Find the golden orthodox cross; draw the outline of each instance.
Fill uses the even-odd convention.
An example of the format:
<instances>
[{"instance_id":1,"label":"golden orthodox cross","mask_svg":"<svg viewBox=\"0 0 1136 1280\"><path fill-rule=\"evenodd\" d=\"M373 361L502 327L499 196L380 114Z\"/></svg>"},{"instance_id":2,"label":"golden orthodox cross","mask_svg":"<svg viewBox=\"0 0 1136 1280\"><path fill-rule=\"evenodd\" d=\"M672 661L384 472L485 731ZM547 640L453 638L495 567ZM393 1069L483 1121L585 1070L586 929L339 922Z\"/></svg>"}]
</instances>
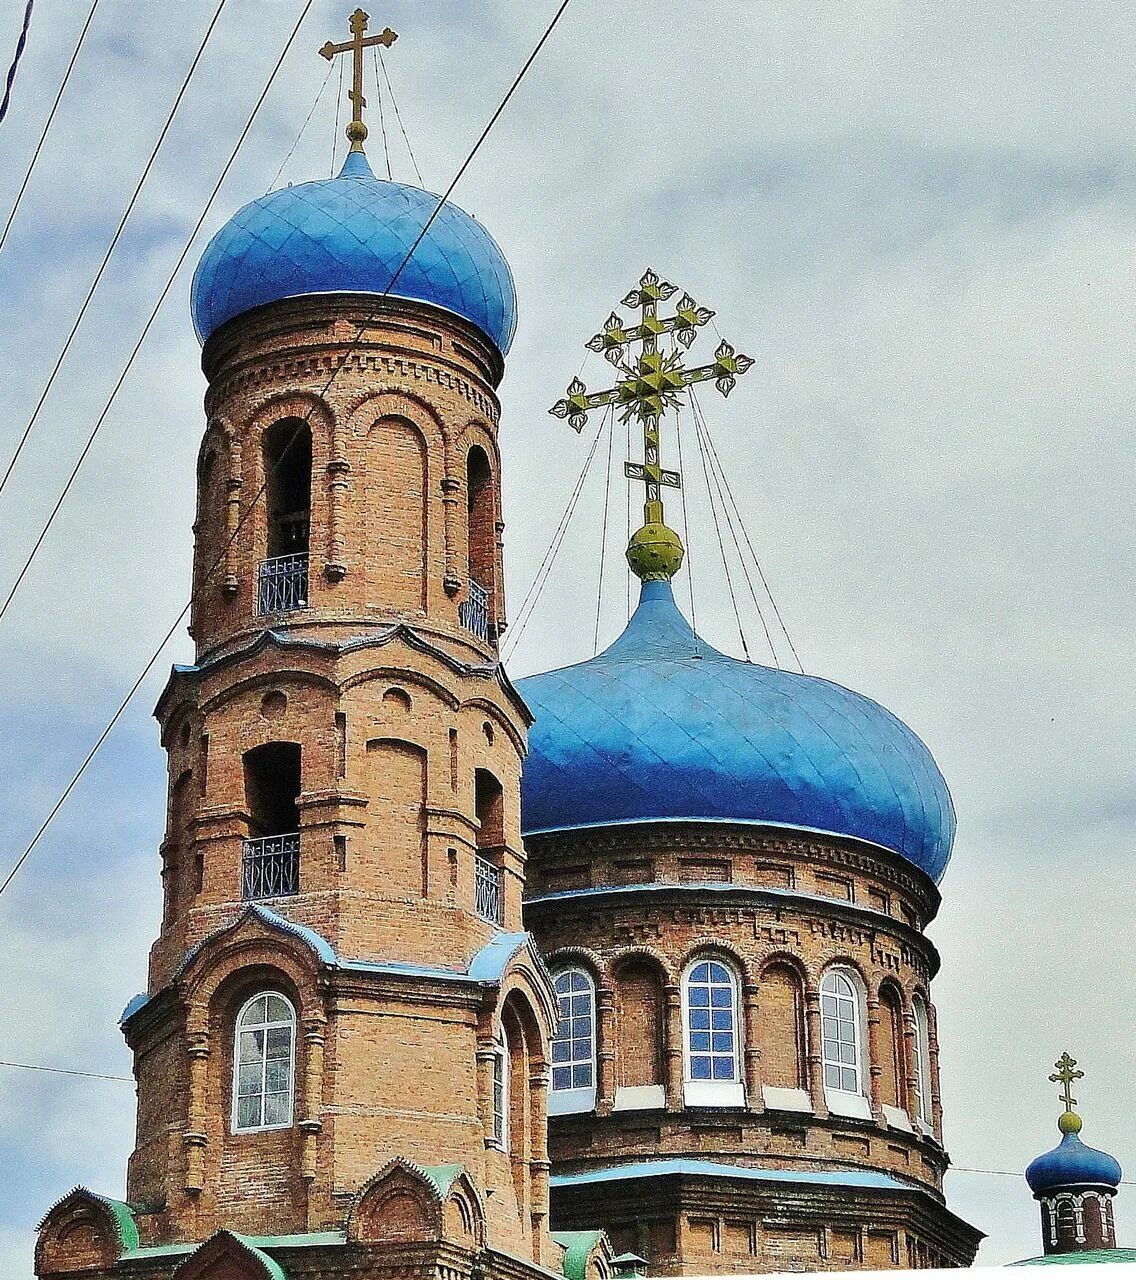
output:
<instances>
[{"instance_id":1,"label":"golden orthodox cross","mask_svg":"<svg viewBox=\"0 0 1136 1280\"><path fill-rule=\"evenodd\" d=\"M389 26L376 36L365 36L370 16L360 8L351 15L349 22L352 40L339 44L329 41L320 49L320 54L329 61L341 54L349 52L353 53L353 86L348 95L353 107L353 116L345 131L351 143L351 151L361 151L369 130L363 120L363 110L367 103L363 91L363 58L365 49L376 46L390 47L399 36Z\"/></svg>"},{"instance_id":2,"label":"golden orthodox cross","mask_svg":"<svg viewBox=\"0 0 1136 1280\"><path fill-rule=\"evenodd\" d=\"M1077 1104L1077 1100L1071 1096L1071 1085L1073 1081L1084 1077L1084 1072L1076 1069L1076 1060L1072 1059L1066 1051L1055 1064L1057 1071L1049 1076L1049 1081L1062 1084L1062 1094L1058 1095L1065 1107L1067 1112L1072 1110Z\"/></svg>"},{"instance_id":3,"label":"golden orthodox cross","mask_svg":"<svg viewBox=\"0 0 1136 1280\"><path fill-rule=\"evenodd\" d=\"M623 375L611 389L590 393L578 377L567 387L567 395L550 409L550 414L566 421L577 431L582 430L590 410L607 405L620 406L624 422L637 417L644 429L644 463L626 462L625 475L644 482L646 488L645 525L663 524L662 486L681 488L680 473L660 467L659 421L667 408L677 406L682 392L696 383L713 379L720 394L728 396L738 377L750 369L754 361L723 340L715 351L713 363L693 368L683 367L683 355L696 339L698 329L710 321L715 312L699 306L687 292L682 295L672 316L659 318L658 307L676 292L676 286L661 278L650 268L622 301L623 306L641 310L640 323L628 327L618 313L612 312L602 331L587 342L588 349L602 354ZM678 344L669 355L659 351L659 337L670 332ZM630 348L641 343L641 354L633 357Z\"/></svg>"}]
</instances>

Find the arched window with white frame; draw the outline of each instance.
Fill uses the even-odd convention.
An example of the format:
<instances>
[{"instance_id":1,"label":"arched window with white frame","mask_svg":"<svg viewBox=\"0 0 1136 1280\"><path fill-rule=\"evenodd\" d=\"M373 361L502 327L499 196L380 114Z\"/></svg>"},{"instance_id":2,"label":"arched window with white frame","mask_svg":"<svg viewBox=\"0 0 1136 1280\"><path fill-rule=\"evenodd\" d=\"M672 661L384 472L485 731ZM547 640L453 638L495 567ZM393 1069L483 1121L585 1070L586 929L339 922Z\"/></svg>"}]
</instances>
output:
<instances>
[{"instance_id":1,"label":"arched window with white frame","mask_svg":"<svg viewBox=\"0 0 1136 1280\"><path fill-rule=\"evenodd\" d=\"M296 1016L291 1002L278 991L266 991L253 996L241 1008L235 1023L232 1126L235 1133L288 1127L293 1123L295 1066Z\"/></svg>"},{"instance_id":2,"label":"arched window with white frame","mask_svg":"<svg viewBox=\"0 0 1136 1280\"><path fill-rule=\"evenodd\" d=\"M549 1114L562 1114L592 1110L595 1106L596 1080L595 988L590 974L578 965L557 971L554 982L558 1003L558 1024L551 1048L552 1057L551 1088L549 1096Z\"/></svg>"},{"instance_id":3,"label":"arched window with white frame","mask_svg":"<svg viewBox=\"0 0 1136 1280\"><path fill-rule=\"evenodd\" d=\"M930 1038L927 1006L922 997L918 994L913 997L913 1009L915 1032L915 1070L916 1120L922 1128L929 1132L933 1124L931 1098Z\"/></svg>"},{"instance_id":4,"label":"arched window with white frame","mask_svg":"<svg viewBox=\"0 0 1136 1280\"><path fill-rule=\"evenodd\" d=\"M694 1106L743 1106L745 1102L741 1068L740 1007L737 976L733 968L720 959L705 957L694 960L684 974L682 1001L684 1032L684 1102Z\"/></svg>"},{"instance_id":5,"label":"arched window with white frame","mask_svg":"<svg viewBox=\"0 0 1136 1280\"><path fill-rule=\"evenodd\" d=\"M492 1140L503 1152L509 1149L509 1047L503 1030L498 1036L492 1061Z\"/></svg>"},{"instance_id":6,"label":"arched window with white frame","mask_svg":"<svg viewBox=\"0 0 1136 1280\"><path fill-rule=\"evenodd\" d=\"M867 1076L864 991L859 977L852 969L836 967L826 971L821 981L822 1047L823 1076L826 1102L829 1110L835 1114L871 1119L871 1107L865 1092Z\"/></svg>"}]
</instances>

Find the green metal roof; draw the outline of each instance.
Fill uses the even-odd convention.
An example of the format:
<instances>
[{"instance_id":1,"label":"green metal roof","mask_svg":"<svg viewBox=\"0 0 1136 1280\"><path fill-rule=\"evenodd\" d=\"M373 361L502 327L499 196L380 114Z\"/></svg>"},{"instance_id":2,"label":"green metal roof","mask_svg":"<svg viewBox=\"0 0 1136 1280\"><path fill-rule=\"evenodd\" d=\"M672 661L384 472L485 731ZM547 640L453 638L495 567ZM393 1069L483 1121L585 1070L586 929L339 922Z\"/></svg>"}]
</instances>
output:
<instances>
[{"instance_id":1,"label":"green metal roof","mask_svg":"<svg viewBox=\"0 0 1136 1280\"><path fill-rule=\"evenodd\" d=\"M417 1166L426 1176L435 1187L440 1198L444 1201L455 1180L464 1172L464 1166L460 1164L448 1164L433 1166Z\"/></svg>"},{"instance_id":2,"label":"green metal roof","mask_svg":"<svg viewBox=\"0 0 1136 1280\"><path fill-rule=\"evenodd\" d=\"M1046 1255L1014 1262L1010 1266L1043 1265L1079 1265L1121 1263L1136 1263L1136 1249L1124 1248L1088 1250Z\"/></svg>"},{"instance_id":3,"label":"green metal roof","mask_svg":"<svg viewBox=\"0 0 1136 1280\"><path fill-rule=\"evenodd\" d=\"M586 1269L588 1260L596 1246L604 1240L604 1232L596 1230L585 1231L551 1232L552 1239L565 1249L562 1267L564 1275L568 1280L586 1280Z\"/></svg>"}]
</instances>

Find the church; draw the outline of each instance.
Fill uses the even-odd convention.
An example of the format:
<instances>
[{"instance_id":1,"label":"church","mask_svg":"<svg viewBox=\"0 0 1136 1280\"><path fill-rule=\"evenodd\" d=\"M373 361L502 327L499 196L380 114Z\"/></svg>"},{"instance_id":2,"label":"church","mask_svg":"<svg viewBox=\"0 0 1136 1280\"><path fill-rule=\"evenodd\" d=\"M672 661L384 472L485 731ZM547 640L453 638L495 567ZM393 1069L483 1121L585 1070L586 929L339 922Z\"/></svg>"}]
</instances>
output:
<instances>
[{"instance_id":1,"label":"church","mask_svg":"<svg viewBox=\"0 0 1136 1280\"><path fill-rule=\"evenodd\" d=\"M403 1276L495 1280L970 1266L982 1235L946 1205L936 1017L931 988L941 960L928 937L956 825L949 790L929 750L912 730L874 701L824 679L731 658L698 635L674 599L685 548L666 520L662 490L679 486L660 423L679 392L703 380L727 392L752 363L723 340L707 365L686 365L708 313L649 271L594 341L616 371L615 386L592 394L576 379L553 412L579 429L593 409L613 405L642 428L643 452L627 469L647 490L642 523L626 550L641 598L623 634L593 659L512 682L498 654L506 623L498 393L516 324L517 300L505 252L477 220L423 189L376 177L366 157L360 65L376 36L357 10L348 41L322 50L355 61L351 148L337 176L276 190L238 210L207 246L193 281L192 309L208 385L197 473L191 665L175 667L156 708L169 779L161 928L150 954L148 987L122 1014L137 1079L137 1133L123 1200L76 1188L46 1214L36 1247L36 1275L147 1280L288 1280ZM1112 1245L1110 1193L1087 1202L1064 1157L1053 1157L1033 1190L1072 1187L1093 1228L1087 1237L1050 1194L1052 1253ZM1120 1176L1097 1160L1090 1181Z\"/></svg>"}]
</instances>

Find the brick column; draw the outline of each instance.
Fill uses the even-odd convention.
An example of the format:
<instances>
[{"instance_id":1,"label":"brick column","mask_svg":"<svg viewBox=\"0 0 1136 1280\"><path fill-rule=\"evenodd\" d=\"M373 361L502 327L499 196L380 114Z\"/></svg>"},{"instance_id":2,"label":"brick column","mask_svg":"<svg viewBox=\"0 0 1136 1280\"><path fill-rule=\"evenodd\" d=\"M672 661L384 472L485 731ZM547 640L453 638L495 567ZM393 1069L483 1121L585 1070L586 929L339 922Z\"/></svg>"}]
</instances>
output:
<instances>
[{"instance_id":1,"label":"brick column","mask_svg":"<svg viewBox=\"0 0 1136 1280\"><path fill-rule=\"evenodd\" d=\"M664 989L665 1010L664 1023L664 1046L666 1101L669 1110L681 1110L684 1104L683 1093L683 1059L681 1001L681 988L676 985L666 985Z\"/></svg>"},{"instance_id":2,"label":"brick column","mask_svg":"<svg viewBox=\"0 0 1136 1280\"><path fill-rule=\"evenodd\" d=\"M598 1114L610 1114L614 1103L615 1085L615 1039L616 1035L614 1005L614 993L610 987L599 987L597 991L597 1057L598 1071L596 1109Z\"/></svg>"},{"instance_id":3,"label":"brick column","mask_svg":"<svg viewBox=\"0 0 1136 1280\"><path fill-rule=\"evenodd\" d=\"M305 1065L299 1127L302 1133L301 1176L309 1184L316 1176L317 1136L322 1128L323 1072L326 1018L318 1011L304 1015L303 1022L305 1049Z\"/></svg>"},{"instance_id":4,"label":"brick column","mask_svg":"<svg viewBox=\"0 0 1136 1280\"><path fill-rule=\"evenodd\" d=\"M939 1044L937 1034L937 1012L929 1000L926 1003L928 1023L928 1055L931 1079L929 1086L932 1118L932 1128L938 1141L942 1142L942 1113L939 1062Z\"/></svg>"},{"instance_id":5,"label":"brick column","mask_svg":"<svg viewBox=\"0 0 1136 1280\"><path fill-rule=\"evenodd\" d=\"M242 449L239 441L233 438L230 442L229 455L230 465L229 470L226 518L226 545L224 555L224 568L223 589L226 596L233 596L239 588L239 580L236 573L236 556L235 539L240 517L240 502L242 455Z\"/></svg>"},{"instance_id":6,"label":"brick column","mask_svg":"<svg viewBox=\"0 0 1136 1280\"><path fill-rule=\"evenodd\" d=\"M207 1071L210 1052L210 1036L205 1022L206 1010L194 1008L187 1026L187 1051L189 1062L189 1093L187 1101L187 1127L183 1135L186 1158L185 1191L195 1196L203 1190L205 1183L206 1111Z\"/></svg>"},{"instance_id":7,"label":"brick column","mask_svg":"<svg viewBox=\"0 0 1136 1280\"><path fill-rule=\"evenodd\" d=\"M821 1005L819 989L808 988L805 994L807 1034L807 1052L809 1091L814 1113L822 1117L827 1116L828 1112L824 1091L823 1072Z\"/></svg>"},{"instance_id":8,"label":"brick column","mask_svg":"<svg viewBox=\"0 0 1136 1280\"><path fill-rule=\"evenodd\" d=\"M879 1122L883 1123L880 1096L880 1081L883 1070L883 1043L881 1031L880 1002L878 998L869 994L866 1001L868 1032L868 1076L869 1098L872 1114Z\"/></svg>"},{"instance_id":9,"label":"brick column","mask_svg":"<svg viewBox=\"0 0 1136 1280\"><path fill-rule=\"evenodd\" d=\"M902 1093L905 1108L913 1122L918 1118L918 1096L916 1088L917 1074L920 1068L917 1050L917 1028L914 1012L910 1009L904 1009L902 1016L902 1034L899 1049L900 1065L903 1074ZM931 1081L922 1081L925 1097L930 1101Z\"/></svg>"},{"instance_id":10,"label":"brick column","mask_svg":"<svg viewBox=\"0 0 1136 1280\"><path fill-rule=\"evenodd\" d=\"M328 485L328 536L324 574L328 580L334 582L341 581L347 573L343 527L345 496L350 484L350 463L342 454L341 429L337 418L333 446L336 454L327 464Z\"/></svg>"},{"instance_id":11,"label":"brick column","mask_svg":"<svg viewBox=\"0 0 1136 1280\"><path fill-rule=\"evenodd\" d=\"M451 474L447 474L441 481L445 546L445 569L443 585L447 595L454 597L459 591L467 575L463 572L459 572L455 543L456 534L455 529L457 509L464 486L462 481ZM447 469L449 466L448 455L449 451L447 443Z\"/></svg>"},{"instance_id":12,"label":"brick column","mask_svg":"<svg viewBox=\"0 0 1136 1280\"><path fill-rule=\"evenodd\" d=\"M763 1109L761 1066L761 1048L758 1037L759 1023L759 989L757 983L746 983L743 990L744 1046L744 1075L747 1106L752 1110Z\"/></svg>"}]
</instances>

